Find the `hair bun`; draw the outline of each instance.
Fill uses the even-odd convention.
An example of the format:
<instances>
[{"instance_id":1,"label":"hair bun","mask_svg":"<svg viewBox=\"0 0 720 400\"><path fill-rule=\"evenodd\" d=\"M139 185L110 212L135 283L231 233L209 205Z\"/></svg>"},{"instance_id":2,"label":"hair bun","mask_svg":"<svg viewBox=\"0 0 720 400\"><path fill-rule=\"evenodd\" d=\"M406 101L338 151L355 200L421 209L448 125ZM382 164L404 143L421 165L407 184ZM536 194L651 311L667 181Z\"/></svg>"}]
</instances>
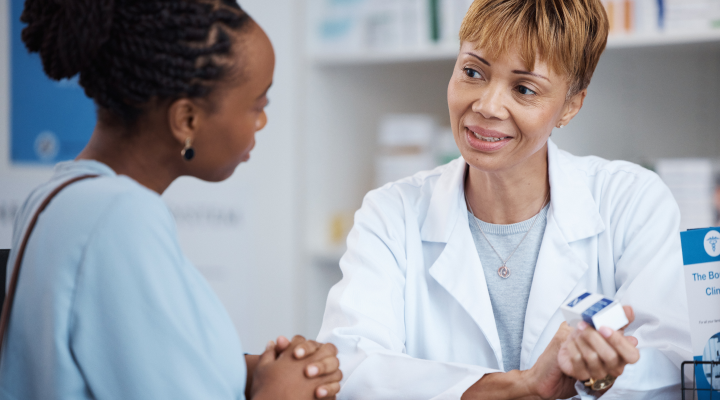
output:
<instances>
[{"instance_id":1,"label":"hair bun","mask_svg":"<svg viewBox=\"0 0 720 400\"><path fill-rule=\"evenodd\" d=\"M20 20L28 25L22 30L22 40L30 52L38 52L41 57L45 73L51 78L57 80L73 77L87 67L100 48L109 39L112 23L114 0L26 0Z\"/></svg>"}]
</instances>

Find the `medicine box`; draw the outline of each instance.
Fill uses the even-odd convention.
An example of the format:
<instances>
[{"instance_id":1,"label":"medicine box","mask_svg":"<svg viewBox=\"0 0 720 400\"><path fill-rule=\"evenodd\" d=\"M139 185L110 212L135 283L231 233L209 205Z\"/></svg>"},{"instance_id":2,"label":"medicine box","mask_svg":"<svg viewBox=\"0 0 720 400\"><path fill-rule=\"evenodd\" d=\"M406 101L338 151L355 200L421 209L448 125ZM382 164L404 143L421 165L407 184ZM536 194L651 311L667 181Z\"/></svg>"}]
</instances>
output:
<instances>
[{"instance_id":1,"label":"medicine box","mask_svg":"<svg viewBox=\"0 0 720 400\"><path fill-rule=\"evenodd\" d=\"M602 295L596 294L585 293L560 307L568 324L572 327L576 327L580 321L584 321L594 328L597 329L604 326L617 330L629 324L623 308L619 302L604 298Z\"/></svg>"}]
</instances>

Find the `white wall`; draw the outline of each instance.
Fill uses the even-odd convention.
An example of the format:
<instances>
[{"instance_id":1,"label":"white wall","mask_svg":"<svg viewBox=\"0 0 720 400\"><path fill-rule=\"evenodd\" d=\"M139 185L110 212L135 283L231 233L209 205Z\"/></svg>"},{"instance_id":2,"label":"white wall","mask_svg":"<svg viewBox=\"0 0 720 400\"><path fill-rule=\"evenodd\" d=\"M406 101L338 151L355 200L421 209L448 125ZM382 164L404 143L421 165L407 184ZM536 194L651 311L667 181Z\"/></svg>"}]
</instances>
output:
<instances>
[{"instance_id":1,"label":"white wall","mask_svg":"<svg viewBox=\"0 0 720 400\"><path fill-rule=\"evenodd\" d=\"M297 271L303 265L297 239L299 235L299 147L302 140L298 107L303 60L301 26L302 0L242 0L241 4L267 32L276 48L277 64L274 85L270 92L269 124L257 137L257 143L250 162L241 166L232 178L222 184L210 184L183 178L171 186L165 197L173 209L181 215L178 222L182 246L191 259L206 276L227 307L238 329L247 352L258 352L264 348L265 343L281 334L292 335L300 331L306 311L300 291L303 274ZM9 162L9 0L0 0L0 206L5 202L19 203L31 188L47 179L51 172L51 168L13 167ZM0 248L9 247L11 225L0 220Z\"/></svg>"}]
</instances>

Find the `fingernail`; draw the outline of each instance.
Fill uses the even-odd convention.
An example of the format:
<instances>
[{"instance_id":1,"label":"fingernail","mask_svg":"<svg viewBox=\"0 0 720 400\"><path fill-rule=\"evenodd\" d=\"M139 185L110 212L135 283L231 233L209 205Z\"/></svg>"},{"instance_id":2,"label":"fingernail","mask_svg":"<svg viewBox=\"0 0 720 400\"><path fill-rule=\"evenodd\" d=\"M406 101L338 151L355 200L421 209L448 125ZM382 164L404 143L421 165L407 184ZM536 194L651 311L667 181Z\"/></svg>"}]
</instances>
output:
<instances>
[{"instance_id":1,"label":"fingernail","mask_svg":"<svg viewBox=\"0 0 720 400\"><path fill-rule=\"evenodd\" d=\"M613 332L610 328L606 327L601 327L599 330L600 334L605 338L609 338L611 336Z\"/></svg>"},{"instance_id":2,"label":"fingernail","mask_svg":"<svg viewBox=\"0 0 720 400\"><path fill-rule=\"evenodd\" d=\"M327 390L324 388L319 388L317 392L319 398L323 398L327 396L328 394Z\"/></svg>"},{"instance_id":3,"label":"fingernail","mask_svg":"<svg viewBox=\"0 0 720 400\"><path fill-rule=\"evenodd\" d=\"M295 350L295 355L298 357L303 357L305 354L305 350L303 348L299 348Z\"/></svg>"},{"instance_id":4,"label":"fingernail","mask_svg":"<svg viewBox=\"0 0 720 400\"><path fill-rule=\"evenodd\" d=\"M312 365L307 368L307 373L309 377L313 377L318 374L319 370L317 366L313 365Z\"/></svg>"},{"instance_id":5,"label":"fingernail","mask_svg":"<svg viewBox=\"0 0 720 400\"><path fill-rule=\"evenodd\" d=\"M266 350L267 350L271 349L274 345L274 342L273 341L269 341L266 346Z\"/></svg>"},{"instance_id":6,"label":"fingernail","mask_svg":"<svg viewBox=\"0 0 720 400\"><path fill-rule=\"evenodd\" d=\"M581 331L584 331L588 326L587 322L581 321L577 324L577 329Z\"/></svg>"}]
</instances>

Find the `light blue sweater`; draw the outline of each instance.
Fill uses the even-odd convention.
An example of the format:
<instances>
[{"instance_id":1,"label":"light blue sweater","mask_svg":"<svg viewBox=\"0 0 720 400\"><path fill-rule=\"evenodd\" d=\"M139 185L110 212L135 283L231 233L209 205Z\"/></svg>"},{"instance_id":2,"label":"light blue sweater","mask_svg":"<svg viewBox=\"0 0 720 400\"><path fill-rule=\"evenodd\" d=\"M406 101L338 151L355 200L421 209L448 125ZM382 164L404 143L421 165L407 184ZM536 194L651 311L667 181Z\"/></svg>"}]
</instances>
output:
<instances>
[{"instance_id":1,"label":"light blue sweater","mask_svg":"<svg viewBox=\"0 0 720 400\"><path fill-rule=\"evenodd\" d=\"M27 247L0 367L0 398L12 400L93 399L244 399L246 368L243 351L235 329L223 306L204 279L183 254L179 246L174 219L159 196L127 177L117 175L105 165L94 161L79 161L59 164L51 181L35 190L23 206L15 224L13 249L17 249L30 219L39 205L56 186L76 176L98 173L101 177L78 182L64 189L50 204L40 218ZM8 277L14 264L15 253L10 255Z\"/></svg>"}]
</instances>

